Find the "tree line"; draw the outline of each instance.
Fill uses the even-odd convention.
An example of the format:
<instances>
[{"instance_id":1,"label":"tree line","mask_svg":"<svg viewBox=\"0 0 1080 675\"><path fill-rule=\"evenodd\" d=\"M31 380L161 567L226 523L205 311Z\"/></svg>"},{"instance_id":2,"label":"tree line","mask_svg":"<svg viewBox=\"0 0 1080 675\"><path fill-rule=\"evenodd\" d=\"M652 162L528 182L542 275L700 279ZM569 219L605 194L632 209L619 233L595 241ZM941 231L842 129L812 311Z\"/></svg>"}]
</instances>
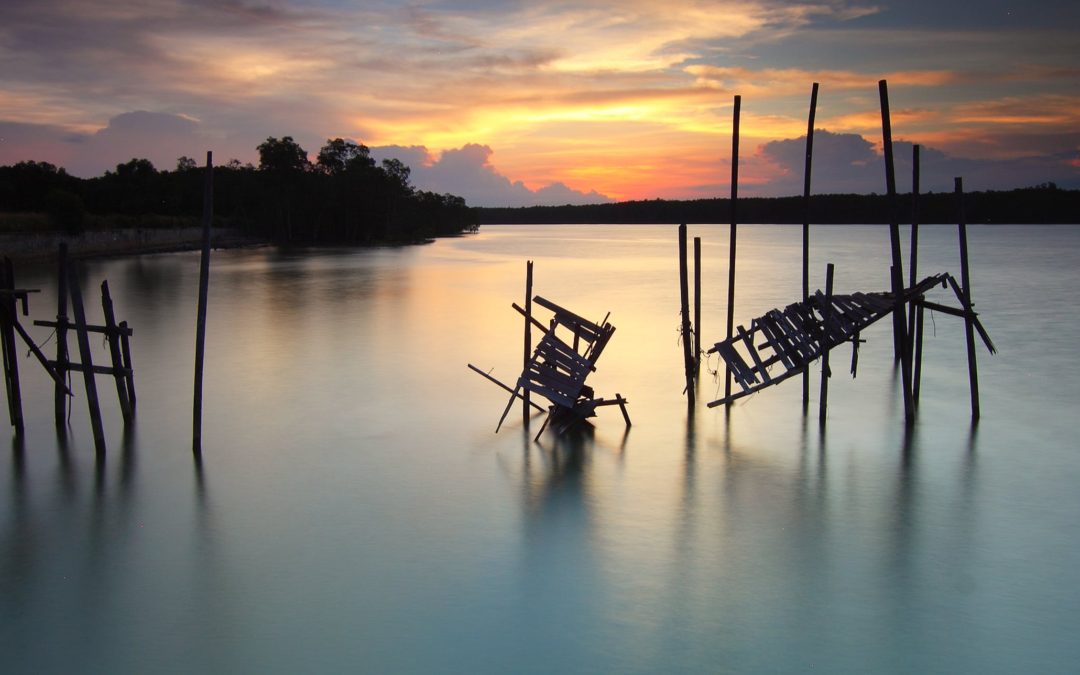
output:
<instances>
[{"instance_id":1,"label":"tree line","mask_svg":"<svg viewBox=\"0 0 1080 675\"><path fill-rule=\"evenodd\" d=\"M329 139L311 163L306 152L291 136L269 137L257 147L260 165L242 164L235 159L214 168L214 225L228 225L276 243L291 244L415 242L436 236L456 234L477 228L476 212L459 196L416 190L410 183L410 168L395 158L376 164L367 146L342 139ZM96 178L80 179L47 162L26 161L0 168L0 211L46 213L53 226L75 234L82 231L92 216L118 216L127 223L140 217L160 216L197 219L201 214L206 169L189 157L180 157L174 170L159 170L147 159L133 159Z\"/></svg>"},{"instance_id":2,"label":"tree line","mask_svg":"<svg viewBox=\"0 0 1080 675\"><path fill-rule=\"evenodd\" d=\"M480 224L547 224L580 223L612 224L731 223L731 204L728 198L693 200L644 200L602 204L500 208L476 208ZM954 193L926 193L919 196L916 210L910 194L898 195L893 202L883 195L837 194L812 195L809 204L809 222L825 224L930 223L957 223L959 215L959 201ZM967 223L1080 224L1080 190L1061 189L1051 182L1032 187L1003 191L970 192L964 195L965 218ZM739 198L734 222L752 224L796 224L804 222L804 200L799 197Z\"/></svg>"}]
</instances>

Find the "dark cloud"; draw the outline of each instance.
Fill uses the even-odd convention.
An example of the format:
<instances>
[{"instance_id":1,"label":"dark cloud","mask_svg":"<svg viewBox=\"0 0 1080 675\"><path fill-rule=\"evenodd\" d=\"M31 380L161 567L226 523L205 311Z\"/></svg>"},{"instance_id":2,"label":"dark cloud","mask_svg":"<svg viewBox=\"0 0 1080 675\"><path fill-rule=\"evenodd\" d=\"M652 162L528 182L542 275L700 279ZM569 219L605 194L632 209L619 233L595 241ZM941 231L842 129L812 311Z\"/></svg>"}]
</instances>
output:
<instances>
[{"instance_id":1,"label":"dark cloud","mask_svg":"<svg viewBox=\"0 0 1080 675\"><path fill-rule=\"evenodd\" d=\"M1060 151L1007 159L977 159L952 156L931 147L920 146L920 189L924 192L940 192L953 190L954 177L962 176L967 190L1004 190L1050 182L1069 188L1080 188L1080 147L1074 138L1072 144L1059 145ZM883 158L870 141L856 134L836 134L823 130L815 130L812 173L812 192L820 194L837 193L885 193L885 172ZM772 178L754 188L752 193L769 196L802 194L805 149L805 137L769 142L760 147L755 158L772 168ZM903 192L911 191L913 142L895 140L893 148L897 190Z\"/></svg>"},{"instance_id":2,"label":"dark cloud","mask_svg":"<svg viewBox=\"0 0 1080 675\"><path fill-rule=\"evenodd\" d=\"M514 181L499 172L490 161L493 151L488 145L468 144L460 148L445 150L437 159L423 146L389 146L373 148L372 153L377 159L396 158L410 166L412 182L417 188L440 193L450 193L464 197L469 204L475 206L520 206L598 203L612 201L607 197L594 191L586 192L575 190L558 181L536 190L529 189L522 181Z\"/></svg>"}]
</instances>

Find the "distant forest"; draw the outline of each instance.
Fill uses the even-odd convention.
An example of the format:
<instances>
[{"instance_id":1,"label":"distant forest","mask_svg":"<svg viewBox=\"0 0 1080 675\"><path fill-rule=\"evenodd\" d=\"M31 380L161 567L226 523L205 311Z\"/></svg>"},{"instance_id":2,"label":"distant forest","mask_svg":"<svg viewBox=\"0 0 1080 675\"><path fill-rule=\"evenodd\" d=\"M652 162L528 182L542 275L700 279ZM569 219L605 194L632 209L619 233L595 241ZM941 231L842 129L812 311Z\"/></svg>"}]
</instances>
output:
<instances>
[{"instance_id":1,"label":"distant forest","mask_svg":"<svg viewBox=\"0 0 1080 675\"><path fill-rule=\"evenodd\" d=\"M609 224L696 223L726 223L731 221L731 200L718 198L686 201L664 200L631 201L607 204L475 209L481 224L539 224L586 223ZM913 213L911 194L898 195L892 207L885 195L832 194L812 195L809 204L809 222L825 224L864 224L889 223L894 212L898 223L957 223L959 200L954 193L926 193L919 196L917 213ZM965 218L968 223L1080 224L1080 190L1059 189L1053 182L1032 187L1007 191L972 192L964 195ZM750 224L788 224L804 222L803 197L741 198L737 201L736 222Z\"/></svg>"},{"instance_id":2,"label":"distant forest","mask_svg":"<svg viewBox=\"0 0 1080 675\"><path fill-rule=\"evenodd\" d=\"M412 242L476 229L477 216L461 197L416 190L409 183L410 168L394 158L377 165L366 146L341 139L328 140L312 164L306 152L290 136L270 138L258 146L259 167L233 160L213 169L215 226L233 226L250 235L283 244L309 244L332 243L361 244ZM0 167L0 211L12 213L45 213L47 226L76 234L89 227L149 226L156 222L197 224L201 216L206 169L187 157L180 157L174 170L158 170L148 159L132 159L99 177L82 180L51 164L31 161Z\"/></svg>"}]
</instances>

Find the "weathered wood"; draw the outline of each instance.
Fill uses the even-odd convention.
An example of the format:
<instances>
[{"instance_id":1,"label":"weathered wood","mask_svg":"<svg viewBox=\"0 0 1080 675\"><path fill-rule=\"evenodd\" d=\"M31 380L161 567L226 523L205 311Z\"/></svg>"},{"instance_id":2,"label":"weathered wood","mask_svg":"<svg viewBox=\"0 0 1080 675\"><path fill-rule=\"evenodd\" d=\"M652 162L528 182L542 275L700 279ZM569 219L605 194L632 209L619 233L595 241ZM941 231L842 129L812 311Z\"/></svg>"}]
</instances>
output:
<instances>
[{"instance_id":1,"label":"weathered wood","mask_svg":"<svg viewBox=\"0 0 1080 675\"><path fill-rule=\"evenodd\" d=\"M829 350L823 346L821 360L820 394L819 403L819 421L824 423L827 415L828 381L831 376L831 371L829 365ZM834 267L833 263L828 263L827 268L825 297L826 301L825 306L825 312L831 315L832 309L831 304L833 288L834 272ZM827 323L829 317L824 317Z\"/></svg>"},{"instance_id":2,"label":"weathered wood","mask_svg":"<svg viewBox=\"0 0 1080 675\"><path fill-rule=\"evenodd\" d=\"M479 374L500 387L506 391L523 400L527 400L524 396L515 392L515 390L505 384L472 364L467 364L470 369ZM527 401L529 406L541 412L544 412L544 408L531 401Z\"/></svg>"},{"instance_id":3,"label":"weathered wood","mask_svg":"<svg viewBox=\"0 0 1080 675\"><path fill-rule=\"evenodd\" d=\"M193 407L193 452L197 457L201 456L203 380L206 322L210 265L210 231L213 214L213 175L212 152L207 151L203 198L202 229L202 243L200 263L200 277L197 315Z\"/></svg>"},{"instance_id":4,"label":"weathered wood","mask_svg":"<svg viewBox=\"0 0 1080 675\"><path fill-rule=\"evenodd\" d=\"M533 261L529 260L526 267L526 279L524 317L524 338L523 369L528 367L532 350L532 338L531 334L532 322L532 299L533 277ZM530 393L527 388L523 393L522 398L523 403L522 410L524 427L528 430L530 419L530 413L529 409L531 404Z\"/></svg>"},{"instance_id":5,"label":"weathered wood","mask_svg":"<svg viewBox=\"0 0 1080 675\"><path fill-rule=\"evenodd\" d=\"M919 223L920 175L920 147L917 143L912 146L912 172L911 215L912 220L911 227L910 241L909 286L915 287L917 279L918 255ZM913 337L915 330L915 311L908 314L908 335ZM908 346L912 348L910 339Z\"/></svg>"},{"instance_id":6,"label":"weathered wood","mask_svg":"<svg viewBox=\"0 0 1080 675\"><path fill-rule=\"evenodd\" d=\"M734 96L733 117L730 204L729 256L726 337L728 342L732 340L734 328L734 315L737 239L739 146L741 105L741 95ZM725 376L725 397L730 396L731 392L731 378L729 372Z\"/></svg>"},{"instance_id":7,"label":"weathered wood","mask_svg":"<svg viewBox=\"0 0 1080 675\"><path fill-rule=\"evenodd\" d=\"M129 339L130 331L126 321L121 321L118 327L121 329L120 335L122 354L122 364L124 368L128 373L126 380L129 402L133 411L137 408L137 403L133 372L133 364Z\"/></svg>"},{"instance_id":8,"label":"weathered wood","mask_svg":"<svg viewBox=\"0 0 1080 675\"><path fill-rule=\"evenodd\" d=\"M693 327L694 343L693 350L694 356L695 380L700 372L701 344L701 237L694 237L693 241L694 247L694 316Z\"/></svg>"},{"instance_id":9,"label":"weathered wood","mask_svg":"<svg viewBox=\"0 0 1080 675\"><path fill-rule=\"evenodd\" d=\"M803 302L808 301L810 296L809 285L809 239L811 177L814 130L819 83L814 82L812 86L807 129L805 152L803 202L802 253L802 282ZM808 408L810 382L809 369L803 370L802 391L803 410L805 415Z\"/></svg>"},{"instance_id":10,"label":"weathered wood","mask_svg":"<svg viewBox=\"0 0 1080 675\"><path fill-rule=\"evenodd\" d=\"M92 364L88 367L80 363L74 362L68 362L67 369L72 372L89 373L119 377L127 376L131 371L123 367L115 368L111 366L104 366ZM55 362L50 360L48 363L55 368Z\"/></svg>"},{"instance_id":11,"label":"weathered wood","mask_svg":"<svg viewBox=\"0 0 1080 675\"><path fill-rule=\"evenodd\" d=\"M738 333L751 357L755 364L755 368L761 376L763 381L767 384L771 383L771 378L758 353L753 344L751 337L742 325L737 327Z\"/></svg>"},{"instance_id":12,"label":"weathered wood","mask_svg":"<svg viewBox=\"0 0 1080 675\"><path fill-rule=\"evenodd\" d=\"M91 324L83 327L90 333L109 335L116 335L124 337L131 337L133 334L133 329L126 325L126 321L119 324L111 328L104 326ZM58 331L62 329L66 330L72 328L72 322L66 319L61 321L37 320L33 320L33 325L41 327L51 327L57 329Z\"/></svg>"},{"instance_id":13,"label":"weathered wood","mask_svg":"<svg viewBox=\"0 0 1080 675\"><path fill-rule=\"evenodd\" d=\"M68 286L67 278L68 272L68 248L66 243L60 243L58 250L57 318L54 326L56 343L56 372L59 377L59 381L54 387L54 421L57 428L61 430L66 424L67 399L71 394L70 389L66 386L67 364L69 360L67 340L67 308ZM35 325L40 325L35 321Z\"/></svg>"},{"instance_id":14,"label":"weathered wood","mask_svg":"<svg viewBox=\"0 0 1080 675\"><path fill-rule=\"evenodd\" d=\"M26 331L17 320L13 324L14 329L53 380L57 387L61 387L61 391L66 395L71 395L71 392L53 364L37 346L30 335Z\"/></svg>"},{"instance_id":15,"label":"weathered wood","mask_svg":"<svg viewBox=\"0 0 1080 675\"><path fill-rule=\"evenodd\" d=\"M917 304L912 314L915 318L914 333L914 351L913 374L912 392L913 402L917 410L921 389L922 359L923 355L924 319L924 305Z\"/></svg>"},{"instance_id":16,"label":"weathered wood","mask_svg":"<svg viewBox=\"0 0 1080 675\"><path fill-rule=\"evenodd\" d=\"M695 401L695 389L694 385L695 369L692 353L692 340L689 310L689 299L687 257L687 224L680 224L678 229L680 303L680 311L681 323L680 330L684 361L685 391L687 395L688 405L693 406Z\"/></svg>"},{"instance_id":17,"label":"weathered wood","mask_svg":"<svg viewBox=\"0 0 1080 675\"><path fill-rule=\"evenodd\" d=\"M959 239L961 270L961 286L965 308L965 330L972 416L972 420L978 420L980 416L980 406L978 380L977 363L974 341L973 304L971 298L971 283L970 278L963 184L962 177L956 177L954 189L957 199L957 204L959 225L958 229Z\"/></svg>"},{"instance_id":18,"label":"weathered wood","mask_svg":"<svg viewBox=\"0 0 1080 675\"><path fill-rule=\"evenodd\" d=\"M76 332L84 378L84 382L96 451L99 457L103 457L106 451L106 446L101 415L93 369L93 362L89 339L89 332L85 329L86 319L78 273L77 269L71 269L69 276L69 289L74 317L74 328ZM74 370L73 364L69 364L69 369Z\"/></svg>"},{"instance_id":19,"label":"weathered wood","mask_svg":"<svg viewBox=\"0 0 1080 675\"><path fill-rule=\"evenodd\" d=\"M5 258L3 262L1 288L6 292L0 302L3 308L0 312L0 342L2 346L6 387L10 421L17 434L21 434L24 429L22 409L21 388L19 379L18 354L14 336L14 327L17 322L16 294L14 287L14 277L13 266L10 259Z\"/></svg>"},{"instance_id":20,"label":"weathered wood","mask_svg":"<svg viewBox=\"0 0 1080 675\"><path fill-rule=\"evenodd\" d=\"M107 280L104 280L101 285L101 294L103 313L106 327L109 331L107 339L112 366L116 373L114 377L121 411L125 424L129 425L133 420L133 412L128 397L128 390L124 375L121 371L123 361L120 344L116 335L117 331L114 309Z\"/></svg>"}]
</instances>

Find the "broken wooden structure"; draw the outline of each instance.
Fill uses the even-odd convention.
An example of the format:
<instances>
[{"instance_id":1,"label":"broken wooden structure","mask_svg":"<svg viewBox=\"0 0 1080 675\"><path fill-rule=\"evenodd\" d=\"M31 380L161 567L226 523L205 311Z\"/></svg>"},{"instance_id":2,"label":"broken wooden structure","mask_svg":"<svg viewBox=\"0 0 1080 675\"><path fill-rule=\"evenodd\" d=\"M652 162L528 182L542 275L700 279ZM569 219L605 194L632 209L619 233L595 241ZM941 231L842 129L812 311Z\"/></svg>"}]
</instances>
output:
<instances>
[{"instance_id":1,"label":"broken wooden structure","mask_svg":"<svg viewBox=\"0 0 1080 675\"><path fill-rule=\"evenodd\" d=\"M712 407L732 402L804 372L810 364L843 343L853 344L851 372L856 375L861 331L894 312L898 304L936 311L965 318L978 332L991 354L997 350L957 282L950 274L943 273L928 277L903 291L898 299L892 292L860 293L837 295L819 290L806 300L790 304L782 310L774 309L751 321L749 330L740 325L732 338L716 343L709 353L718 353L742 390L707 404ZM951 289L961 304L960 309L925 300L925 294L939 285ZM917 330L917 357L921 361L921 332ZM777 365L783 370L775 374L769 371ZM821 377L827 378L830 374L826 368Z\"/></svg>"},{"instance_id":2,"label":"broken wooden structure","mask_svg":"<svg viewBox=\"0 0 1080 675\"><path fill-rule=\"evenodd\" d=\"M512 307L525 317L525 351L527 355L522 371L514 387L508 386L472 364L467 366L512 394L496 427L498 432L516 400L520 398L526 408L544 409L531 400L531 393L549 400L548 414L542 427L536 435L537 440L548 425L561 434L583 421L596 415L596 408L612 405L619 405L627 427L631 424L626 408L627 399L616 393L614 398L596 397L594 390L585 382L615 331L615 327L605 319L598 323L586 319L540 296L531 296L532 263L528 265L526 305L525 309L513 302ZM547 324L538 320L532 313L536 305L552 314ZM534 348L529 345L532 327L542 332Z\"/></svg>"}]
</instances>

